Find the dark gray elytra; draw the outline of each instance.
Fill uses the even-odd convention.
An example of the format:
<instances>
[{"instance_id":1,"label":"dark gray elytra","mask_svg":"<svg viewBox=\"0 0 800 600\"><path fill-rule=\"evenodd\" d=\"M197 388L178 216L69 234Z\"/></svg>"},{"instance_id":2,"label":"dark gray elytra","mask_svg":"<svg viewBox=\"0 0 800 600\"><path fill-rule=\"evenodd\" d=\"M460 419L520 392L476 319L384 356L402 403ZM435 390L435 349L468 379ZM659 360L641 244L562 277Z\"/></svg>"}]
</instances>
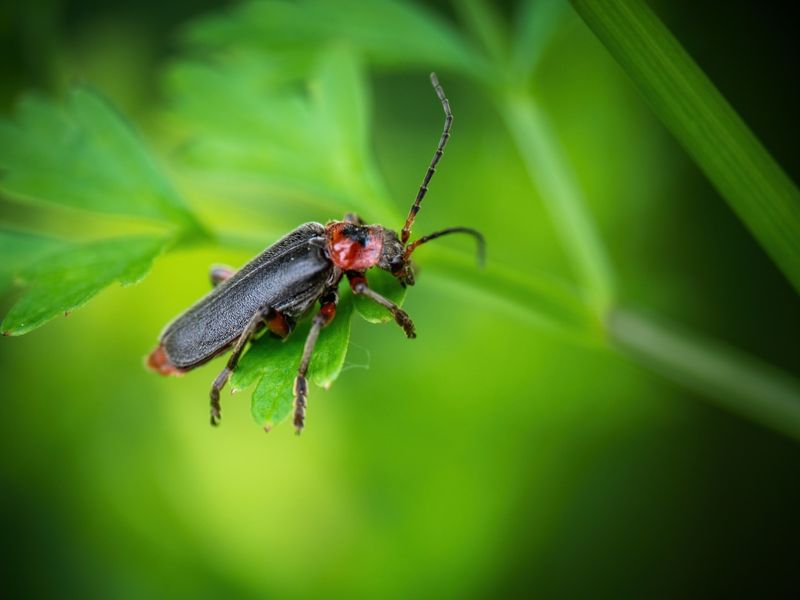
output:
<instances>
[{"instance_id":1,"label":"dark gray elytra","mask_svg":"<svg viewBox=\"0 0 800 600\"><path fill-rule=\"evenodd\" d=\"M182 314L165 328L159 339L171 362L179 369L189 369L204 363L227 349L242 334L251 318L266 304L290 319L297 319L305 313L321 295L333 271L333 263L324 255L325 227L321 224L312 222L300 226L270 246Z\"/></svg>"}]
</instances>

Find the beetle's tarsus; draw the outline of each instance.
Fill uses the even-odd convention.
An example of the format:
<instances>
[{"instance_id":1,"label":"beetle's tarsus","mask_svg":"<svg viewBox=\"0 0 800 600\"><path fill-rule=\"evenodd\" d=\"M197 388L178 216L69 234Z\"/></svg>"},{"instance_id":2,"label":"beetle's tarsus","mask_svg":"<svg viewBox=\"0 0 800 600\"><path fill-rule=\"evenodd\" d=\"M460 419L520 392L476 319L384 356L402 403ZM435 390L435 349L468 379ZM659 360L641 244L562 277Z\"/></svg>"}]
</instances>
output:
<instances>
[{"instance_id":1,"label":"beetle's tarsus","mask_svg":"<svg viewBox=\"0 0 800 600\"><path fill-rule=\"evenodd\" d=\"M307 404L308 387L307 380L303 375L298 375L295 380L294 387L294 425L297 436L303 431Z\"/></svg>"},{"instance_id":2,"label":"beetle's tarsus","mask_svg":"<svg viewBox=\"0 0 800 600\"><path fill-rule=\"evenodd\" d=\"M216 403L213 397L211 402L210 417L210 424L215 427L218 426L221 420L221 406L217 397Z\"/></svg>"},{"instance_id":3,"label":"beetle's tarsus","mask_svg":"<svg viewBox=\"0 0 800 600\"><path fill-rule=\"evenodd\" d=\"M221 420L221 407L217 398L216 404L213 398L212 400L210 412L210 424L215 427L218 426Z\"/></svg>"},{"instance_id":4,"label":"beetle's tarsus","mask_svg":"<svg viewBox=\"0 0 800 600\"><path fill-rule=\"evenodd\" d=\"M232 371L230 368L227 367L222 370L213 383L210 393L210 421L212 426L217 426L221 420L221 415L220 392L227 381Z\"/></svg>"},{"instance_id":5,"label":"beetle's tarsus","mask_svg":"<svg viewBox=\"0 0 800 600\"><path fill-rule=\"evenodd\" d=\"M399 309L394 316L397 323L404 331L405 335L410 339L416 338L416 335L414 323L406 312Z\"/></svg>"}]
</instances>

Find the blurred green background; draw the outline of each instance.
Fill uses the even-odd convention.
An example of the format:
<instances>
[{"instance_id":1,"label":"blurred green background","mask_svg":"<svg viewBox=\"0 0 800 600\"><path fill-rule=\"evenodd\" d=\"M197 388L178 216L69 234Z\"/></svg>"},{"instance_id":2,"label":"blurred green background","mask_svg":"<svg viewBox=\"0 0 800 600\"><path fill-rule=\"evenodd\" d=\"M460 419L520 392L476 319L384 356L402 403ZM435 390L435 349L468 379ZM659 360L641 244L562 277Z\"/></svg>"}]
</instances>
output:
<instances>
[{"instance_id":1,"label":"blurred green background","mask_svg":"<svg viewBox=\"0 0 800 600\"><path fill-rule=\"evenodd\" d=\"M250 417L248 393L224 396L225 420L216 431L207 425L207 392L220 360L181 379L161 379L141 367L163 324L207 291L210 263L243 264L259 248L299 222L340 217L313 204L276 203L255 184L225 178L208 188L185 159L186 125L174 124L168 70L187 51L178 33L195 18L233 5L211 2L52 1L0 6L0 103L6 116L26 89L58 97L72 81L89 81L136 124L204 223L261 240L253 250L210 245L180 249L161 258L142 284L111 287L81 310L22 337L0 340L3 417L0 421L0 467L4 587L23 597L480 597L522 593L547 597L721 597L788 594L797 580L800 491L800 447L796 441L713 407L703 398L593 344L575 343L425 272L425 252L419 251L420 274L404 305L416 322L419 338L408 342L394 325L374 326L356 318L345 369L331 391L312 389L307 431L297 439L287 423L265 436ZM647 106L605 49L576 15L569 13L557 29L531 82L573 166L616 270L619 297L744 349L796 375L800 374L800 316L796 293ZM418 235L449 225L471 225L485 232L491 259L514 269L569 273L568 261L500 116L482 90L444 68L439 71L456 115L452 140L416 225ZM651 4L795 182L800 172L796 149L798 92L796 18L776 5L767 10L756 2L698 3L683 1ZM440 129L442 116L426 79L430 68L383 69L368 68L375 157L398 215L408 210ZM8 197L0 206L4 225L102 237L106 221L19 203ZM456 19L451 4L434 2L427 7L448 21ZM514 15L515 3L505 3L500 13Z\"/></svg>"}]
</instances>

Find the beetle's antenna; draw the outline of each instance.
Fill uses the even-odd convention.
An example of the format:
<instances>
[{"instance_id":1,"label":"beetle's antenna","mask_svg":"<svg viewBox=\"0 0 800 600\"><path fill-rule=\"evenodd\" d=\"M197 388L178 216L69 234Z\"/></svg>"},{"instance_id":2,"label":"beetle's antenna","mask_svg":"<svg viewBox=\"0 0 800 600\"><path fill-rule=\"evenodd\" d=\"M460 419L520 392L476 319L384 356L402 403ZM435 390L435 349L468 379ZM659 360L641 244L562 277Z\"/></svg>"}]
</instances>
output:
<instances>
[{"instance_id":1,"label":"beetle's antenna","mask_svg":"<svg viewBox=\"0 0 800 600\"><path fill-rule=\"evenodd\" d=\"M476 239L477 245L477 256L479 265L483 266L485 262L485 240L482 234L474 229L466 227L450 227L422 237L408 245L404 252L404 262L407 262L412 252L419 246L433 240L443 236L455 233L463 233L471 235Z\"/></svg>"},{"instance_id":2,"label":"beetle's antenna","mask_svg":"<svg viewBox=\"0 0 800 600\"><path fill-rule=\"evenodd\" d=\"M438 97L442 104L445 115L445 122L443 131L436 150L419 190L416 198L410 210L404 226L401 233L401 242L405 245L408 241L414 220L420 208L421 202L425 196L430 181L442 156L445 147L450 136L450 129L453 121L453 117L448 100L436 74L431 72L430 77L431 82Z\"/></svg>"}]
</instances>

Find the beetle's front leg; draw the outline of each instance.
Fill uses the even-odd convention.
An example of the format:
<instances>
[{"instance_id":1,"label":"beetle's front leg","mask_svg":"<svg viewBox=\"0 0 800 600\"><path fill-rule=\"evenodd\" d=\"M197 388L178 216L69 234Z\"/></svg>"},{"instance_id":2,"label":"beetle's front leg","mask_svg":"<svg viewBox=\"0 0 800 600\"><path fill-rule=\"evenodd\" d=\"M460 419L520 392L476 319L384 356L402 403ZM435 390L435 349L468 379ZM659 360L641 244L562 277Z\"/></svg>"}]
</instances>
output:
<instances>
[{"instance_id":1,"label":"beetle's front leg","mask_svg":"<svg viewBox=\"0 0 800 600\"><path fill-rule=\"evenodd\" d=\"M211 418L211 424L216 426L221 418L220 393L235 368L247 342L255 334L262 322L266 325L270 332L284 339L292 330L292 321L282 314L271 307L263 307L254 314L237 340L232 353L225 367L213 382L210 394Z\"/></svg>"},{"instance_id":2,"label":"beetle's front leg","mask_svg":"<svg viewBox=\"0 0 800 600\"><path fill-rule=\"evenodd\" d=\"M229 266L225 265L213 265L209 272L209 276L212 287L216 287L223 282L235 274L236 270Z\"/></svg>"},{"instance_id":3,"label":"beetle's front leg","mask_svg":"<svg viewBox=\"0 0 800 600\"><path fill-rule=\"evenodd\" d=\"M398 325L402 327L405 333L408 338L415 338L416 336L414 324L409 315L393 302L368 287L367 280L364 273L354 272L348 272L347 275L352 291L356 294L365 296L388 309L391 313Z\"/></svg>"},{"instance_id":4,"label":"beetle's front leg","mask_svg":"<svg viewBox=\"0 0 800 600\"><path fill-rule=\"evenodd\" d=\"M304 426L305 416L307 404L308 384L306 377L311 357L321 329L328 325L335 317L338 295L334 288L324 294L320 300L320 310L314 317L311 327L306 340L297 376L294 383L294 424L297 434L300 434Z\"/></svg>"}]
</instances>

